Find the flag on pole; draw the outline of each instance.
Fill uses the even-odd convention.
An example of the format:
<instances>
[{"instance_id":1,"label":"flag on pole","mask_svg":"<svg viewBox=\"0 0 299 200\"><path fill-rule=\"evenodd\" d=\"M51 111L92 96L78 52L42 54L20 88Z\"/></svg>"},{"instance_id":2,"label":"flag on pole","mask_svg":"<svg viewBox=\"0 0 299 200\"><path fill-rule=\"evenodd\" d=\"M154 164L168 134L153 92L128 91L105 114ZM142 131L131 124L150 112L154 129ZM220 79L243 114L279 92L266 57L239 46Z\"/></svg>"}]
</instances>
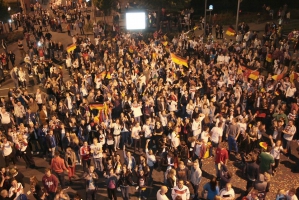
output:
<instances>
[{"instance_id":1,"label":"flag on pole","mask_svg":"<svg viewBox=\"0 0 299 200\"><path fill-rule=\"evenodd\" d=\"M104 105L105 104L94 103L96 104L90 104L89 106L91 110L95 110L93 109L99 110L103 110L105 108Z\"/></svg>"},{"instance_id":2,"label":"flag on pole","mask_svg":"<svg viewBox=\"0 0 299 200\"><path fill-rule=\"evenodd\" d=\"M272 79L276 81L277 81L281 80L284 76L284 75L282 72L281 74L272 76Z\"/></svg>"},{"instance_id":3,"label":"flag on pole","mask_svg":"<svg viewBox=\"0 0 299 200\"><path fill-rule=\"evenodd\" d=\"M75 50L76 49L76 45L74 44L71 45L66 48L66 49L69 54L70 52Z\"/></svg>"},{"instance_id":4,"label":"flag on pole","mask_svg":"<svg viewBox=\"0 0 299 200\"><path fill-rule=\"evenodd\" d=\"M259 76L259 72L257 71L252 71L248 77L253 80L257 80Z\"/></svg>"},{"instance_id":5,"label":"flag on pole","mask_svg":"<svg viewBox=\"0 0 299 200\"><path fill-rule=\"evenodd\" d=\"M174 63L188 67L188 63L187 60L175 55L176 54L171 53L171 58Z\"/></svg>"},{"instance_id":6,"label":"flag on pole","mask_svg":"<svg viewBox=\"0 0 299 200\"><path fill-rule=\"evenodd\" d=\"M236 35L236 31L232 28L234 27L229 27L226 32L226 35L231 36L232 36Z\"/></svg>"}]
</instances>

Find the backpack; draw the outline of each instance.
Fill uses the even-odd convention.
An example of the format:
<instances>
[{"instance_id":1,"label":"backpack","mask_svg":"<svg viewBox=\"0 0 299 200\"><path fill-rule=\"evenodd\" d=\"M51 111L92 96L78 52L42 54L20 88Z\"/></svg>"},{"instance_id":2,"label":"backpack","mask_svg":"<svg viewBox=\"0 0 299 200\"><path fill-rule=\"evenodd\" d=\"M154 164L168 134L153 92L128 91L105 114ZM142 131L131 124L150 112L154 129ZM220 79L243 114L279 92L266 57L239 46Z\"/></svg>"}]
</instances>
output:
<instances>
[{"instance_id":1,"label":"backpack","mask_svg":"<svg viewBox=\"0 0 299 200\"><path fill-rule=\"evenodd\" d=\"M111 189L115 189L116 187L115 181L111 179L108 184L108 188Z\"/></svg>"}]
</instances>

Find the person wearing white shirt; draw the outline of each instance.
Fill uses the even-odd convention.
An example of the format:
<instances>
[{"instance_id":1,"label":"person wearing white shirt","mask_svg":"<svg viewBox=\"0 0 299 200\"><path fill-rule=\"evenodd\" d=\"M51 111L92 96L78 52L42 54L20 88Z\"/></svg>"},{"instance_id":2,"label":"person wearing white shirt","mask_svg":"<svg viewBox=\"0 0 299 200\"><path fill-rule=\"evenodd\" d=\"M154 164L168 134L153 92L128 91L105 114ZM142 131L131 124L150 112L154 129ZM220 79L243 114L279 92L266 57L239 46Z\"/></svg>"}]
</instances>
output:
<instances>
[{"instance_id":1,"label":"person wearing white shirt","mask_svg":"<svg viewBox=\"0 0 299 200\"><path fill-rule=\"evenodd\" d=\"M13 144L6 139L8 138L3 138L3 140L1 144L1 148L3 156L5 160L5 164L7 168L8 167L10 162L11 160L15 166L15 159L13 154L13 150L12 148Z\"/></svg>"},{"instance_id":2,"label":"person wearing white shirt","mask_svg":"<svg viewBox=\"0 0 299 200\"><path fill-rule=\"evenodd\" d=\"M283 148L287 150L287 156L290 156L291 154L291 144L294 134L295 136L296 130L296 126L294 126L294 122L293 120L289 120L288 124L282 132L284 133L283 140Z\"/></svg>"},{"instance_id":3,"label":"person wearing white shirt","mask_svg":"<svg viewBox=\"0 0 299 200\"><path fill-rule=\"evenodd\" d=\"M102 161L103 157L102 144L98 142L98 139L96 138L93 139L93 144L90 145L91 153L92 153L95 167L97 169L100 171L103 171L103 163Z\"/></svg>"},{"instance_id":4,"label":"person wearing white shirt","mask_svg":"<svg viewBox=\"0 0 299 200\"><path fill-rule=\"evenodd\" d=\"M136 122L135 126L133 126L131 134L132 139L133 137L134 143L134 153L136 152L137 142L138 144L138 150L141 151L141 139L140 135L141 129L139 122Z\"/></svg>"},{"instance_id":5,"label":"person wearing white shirt","mask_svg":"<svg viewBox=\"0 0 299 200\"><path fill-rule=\"evenodd\" d=\"M292 83L290 87L287 88L286 92L287 104L291 104L292 103L292 99L293 99L296 92L296 88L293 83Z\"/></svg>"},{"instance_id":6,"label":"person wearing white shirt","mask_svg":"<svg viewBox=\"0 0 299 200\"><path fill-rule=\"evenodd\" d=\"M201 132L201 128L202 120L204 119L205 115L201 113L198 118L193 120L192 126L193 136L197 139L199 135Z\"/></svg>"},{"instance_id":7,"label":"person wearing white shirt","mask_svg":"<svg viewBox=\"0 0 299 200\"><path fill-rule=\"evenodd\" d=\"M206 144L208 143L209 135L209 127L207 126L205 126L203 132L202 130L201 137L202 141Z\"/></svg>"},{"instance_id":8,"label":"person wearing white shirt","mask_svg":"<svg viewBox=\"0 0 299 200\"><path fill-rule=\"evenodd\" d=\"M227 200L231 200L235 199L235 193L233 188L232 187L231 183L227 183L225 188L224 188L221 190L220 191L219 195L221 198L225 198Z\"/></svg>"},{"instance_id":9,"label":"person wearing white shirt","mask_svg":"<svg viewBox=\"0 0 299 200\"><path fill-rule=\"evenodd\" d=\"M148 119L146 119L146 121L142 128L142 129L144 133L144 141L143 140L142 145L143 145L147 144L145 142L150 141L150 140L152 136L152 131L150 125L150 120Z\"/></svg>"},{"instance_id":10,"label":"person wearing white shirt","mask_svg":"<svg viewBox=\"0 0 299 200\"><path fill-rule=\"evenodd\" d=\"M160 188L157 192L156 199L159 200L169 200L166 194L167 194L168 190L169 189L165 186L161 186L161 190Z\"/></svg>"},{"instance_id":11,"label":"person wearing white shirt","mask_svg":"<svg viewBox=\"0 0 299 200\"><path fill-rule=\"evenodd\" d=\"M177 196L180 196L182 200L189 200L190 196L190 192L188 187L184 185L184 181L183 180L179 180L177 186L175 186L172 190L172 194L171 192L172 199L176 199Z\"/></svg>"},{"instance_id":12,"label":"person wearing white shirt","mask_svg":"<svg viewBox=\"0 0 299 200\"><path fill-rule=\"evenodd\" d=\"M114 144L114 149L115 151L119 149L120 139L121 127L119 118L118 120L117 118L114 124L113 122L110 126L110 128L113 128Z\"/></svg>"},{"instance_id":13,"label":"person wearing white shirt","mask_svg":"<svg viewBox=\"0 0 299 200\"><path fill-rule=\"evenodd\" d=\"M19 183L15 180L14 179L11 183L12 186L11 187L9 190L9 198L11 198L14 194L15 192L16 196L14 199L15 200L19 200L19 197L22 193L23 195L23 187L21 183Z\"/></svg>"},{"instance_id":14,"label":"person wearing white shirt","mask_svg":"<svg viewBox=\"0 0 299 200\"><path fill-rule=\"evenodd\" d=\"M210 138L212 145L212 146L209 150L209 154L210 156L214 156L213 152L213 148L217 148L219 143L222 141L223 132L222 123L223 122L219 122L218 125L218 126L213 127L210 132Z\"/></svg>"},{"instance_id":15,"label":"person wearing white shirt","mask_svg":"<svg viewBox=\"0 0 299 200\"><path fill-rule=\"evenodd\" d=\"M177 102L172 100L171 99L168 103L168 108L169 112L176 112L177 110Z\"/></svg>"},{"instance_id":16,"label":"person wearing white shirt","mask_svg":"<svg viewBox=\"0 0 299 200\"><path fill-rule=\"evenodd\" d=\"M140 118L143 114L142 113L142 106L137 103L137 99L136 101L135 99L131 106L131 109L133 112L134 117L136 121L140 122Z\"/></svg>"}]
</instances>

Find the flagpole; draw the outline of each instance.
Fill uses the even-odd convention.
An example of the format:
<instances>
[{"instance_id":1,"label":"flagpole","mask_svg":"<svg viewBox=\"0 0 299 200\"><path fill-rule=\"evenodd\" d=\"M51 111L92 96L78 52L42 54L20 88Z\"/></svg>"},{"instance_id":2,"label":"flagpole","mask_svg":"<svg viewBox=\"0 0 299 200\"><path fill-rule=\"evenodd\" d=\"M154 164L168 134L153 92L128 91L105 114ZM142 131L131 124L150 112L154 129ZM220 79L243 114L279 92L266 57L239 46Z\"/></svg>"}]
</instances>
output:
<instances>
[{"instance_id":1,"label":"flagpole","mask_svg":"<svg viewBox=\"0 0 299 200\"><path fill-rule=\"evenodd\" d=\"M235 30L237 34L238 32L238 28L239 14L241 0L238 0L237 9L236 21L236 25Z\"/></svg>"},{"instance_id":2,"label":"flagpole","mask_svg":"<svg viewBox=\"0 0 299 200\"><path fill-rule=\"evenodd\" d=\"M204 22L203 35L203 41L205 39L206 35L205 31L206 27L206 16L207 4L207 0L205 0L204 14Z\"/></svg>"}]
</instances>

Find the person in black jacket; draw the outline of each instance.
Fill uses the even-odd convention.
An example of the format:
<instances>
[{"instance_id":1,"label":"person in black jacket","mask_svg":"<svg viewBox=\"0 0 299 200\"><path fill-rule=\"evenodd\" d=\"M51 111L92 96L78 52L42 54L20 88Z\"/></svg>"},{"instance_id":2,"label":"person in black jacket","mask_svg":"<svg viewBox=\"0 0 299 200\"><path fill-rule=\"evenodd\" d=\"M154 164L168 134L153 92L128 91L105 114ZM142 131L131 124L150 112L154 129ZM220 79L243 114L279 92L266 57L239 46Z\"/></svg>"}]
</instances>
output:
<instances>
[{"instance_id":1,"label":"person in black jacket","mask_svg":"<svg viewBox=\"0 0 299 200\"><path fill-rule=\"evenodd\" d=\"M134 182L132 180L132 173L128 170L126 165L123 165L121 173L120 172L119 177L118 184L116 185L120 186L122 197L124 200L128 200L130 199L129 192L129 187L130 185L134 185Z\"/></svg>"},{"instance_id":2,"label":"person in black jacket","mask_svg":"<svg viewBox=\"0 0 299 200\"><path fill-rule=\"evenodd\" d=\"M257 155L253 154L252 153L251 160L251 161L246 163L244 170L246 176L247 182L246 188L247 190L252 187L253 187L256 180L258 180L259 176L259 165L256 163L257 159Z\"/></svg>"}]
</instances>

